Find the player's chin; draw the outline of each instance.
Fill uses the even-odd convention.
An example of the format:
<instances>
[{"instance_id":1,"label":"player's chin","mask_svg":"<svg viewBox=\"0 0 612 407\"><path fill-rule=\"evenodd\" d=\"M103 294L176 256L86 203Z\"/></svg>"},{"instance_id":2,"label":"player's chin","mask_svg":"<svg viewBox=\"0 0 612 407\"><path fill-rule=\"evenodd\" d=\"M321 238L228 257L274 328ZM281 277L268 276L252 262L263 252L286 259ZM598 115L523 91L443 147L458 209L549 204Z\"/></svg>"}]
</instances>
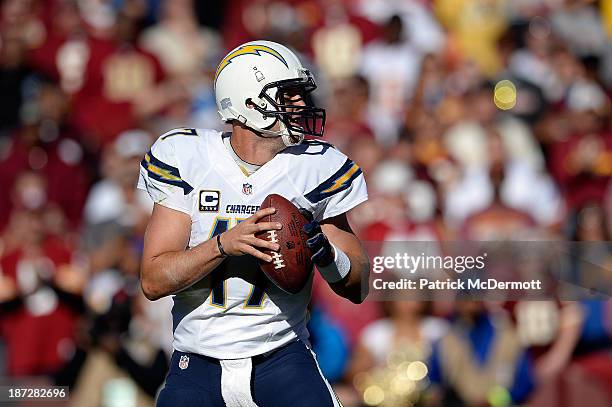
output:
<instances>
[{"instance_id":1,"label":"player's chin","mask_svg":"<svg viewBox=\"0 0 612 407\"><path fill-rule=\"evenodd\" d=\"M292 134L297 134L298 138L302 139L307 136L315 137L322 136L323 132L323 124L319 119L314 119L314 120L300 116L292 119L288 120L288 126L287 126Z\"/></svg>"},{"instance_id":2,"label":"player's chin","mask_svg":"<svg viewBox=\"0 0 612 407\"><path fill-rule=\"evenodd\" d=\"M305 137L301 134L292 134L288 136L291 139L292 143L296 144L301 143L301 142L304 138Z\"/></svg>"}]
</instances>

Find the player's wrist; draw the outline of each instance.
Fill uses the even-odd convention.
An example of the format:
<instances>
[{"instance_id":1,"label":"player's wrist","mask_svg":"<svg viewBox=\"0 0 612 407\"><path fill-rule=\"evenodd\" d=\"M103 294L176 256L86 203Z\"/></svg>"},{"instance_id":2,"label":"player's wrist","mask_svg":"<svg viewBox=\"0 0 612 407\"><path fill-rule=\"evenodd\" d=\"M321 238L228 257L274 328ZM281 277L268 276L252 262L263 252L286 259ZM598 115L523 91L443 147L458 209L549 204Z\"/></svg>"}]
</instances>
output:
<instances>
[{"instance_id":1,"label":"player's wrist","mask_svg":"<svg viewBox=\"0 0 612 407\"><path fill-rule=\"evenodd\" d=\"M223 245L221 241L221 236L223 233L216 235L216 243L217 249L221 258L227 258L229 255L224 249Z\"/></svg>"},{"instance_id":2,"label":"player's wrist","mask_svg":"<svg viewBox=\"0 0 612 407\"><path fill-rule=\"evenodd\" d=\"M317 238L320 239L320 248L313 257L313 260L318 267L325 267L333 263L335 259L335 254L334 247L324 234L320 233Z\"/></svg>"},{"instance_id":3,"label":"player's wrist","mask_svg":"<svg viewBox=\"0 0 612 407\"><path fill-rule=\"evenodd\" d=\"M341 281L349 274L351 267L351 263L348 255L332 243L330 241L331 251L334 260L327 265L323 266L317 265L320 274L328 283L335 283Z\"/></svg>"}]
</instances>

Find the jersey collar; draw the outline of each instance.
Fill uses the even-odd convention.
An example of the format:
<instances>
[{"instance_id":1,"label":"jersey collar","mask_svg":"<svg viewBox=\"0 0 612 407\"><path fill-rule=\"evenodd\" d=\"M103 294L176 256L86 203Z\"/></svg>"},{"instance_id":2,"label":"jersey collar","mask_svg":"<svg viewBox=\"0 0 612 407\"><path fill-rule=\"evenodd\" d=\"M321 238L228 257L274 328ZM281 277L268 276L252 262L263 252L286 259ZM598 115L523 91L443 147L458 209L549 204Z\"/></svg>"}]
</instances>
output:
<instances>
[{"instance_id":1,"label":"jersey collar","mask_svg":"<svg viewBox=\"0 0 612 407\"><path fill-rule=\"evenodd\" d=\"M259 189L263 187L276 178L285 176L287 168L287 157L283 154L278 154L269 161L261 166L257 171L249 176L245 175L226 147L223 141L223 132L218 132L217 136L213 137L212 145L213 147L213 153L211 157L215 160L215 168L227 178L236 189L241 189L243 183L251 183Z\"/></svg>"}]
</instances>

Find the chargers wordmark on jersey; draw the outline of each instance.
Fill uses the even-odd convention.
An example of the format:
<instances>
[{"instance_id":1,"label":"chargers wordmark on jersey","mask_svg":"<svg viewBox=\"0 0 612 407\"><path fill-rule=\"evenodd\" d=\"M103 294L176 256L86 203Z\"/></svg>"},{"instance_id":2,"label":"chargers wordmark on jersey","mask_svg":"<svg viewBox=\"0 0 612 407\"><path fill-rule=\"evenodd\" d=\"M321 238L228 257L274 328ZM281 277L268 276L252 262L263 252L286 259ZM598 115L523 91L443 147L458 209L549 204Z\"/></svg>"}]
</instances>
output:
<instances>
[{"instance_id":1,"label":"chargers wordmark on jersey","mask_svg":"<svg viewBox=\"0 0 612 407\"><path fill-rule=\"evenodd\" d=\"M180 173L178 168L168 165L154 157L150 150L144 157L141 162L141 166L146 169L150 177L158 181L179 187L183 189L185 195L189 194L194 188L181 178Z\"/></svg>"},{"instance_id":2,"label":"chargers wordmark on jersey","mask_svg":"<svg viewBox=\"0 0 612 407\"><path fill-rule=\"evenodd\" d=\"M253 205L230 204L226 205L225 210L227 214L233 214L252 215L257 212L260 208L260 205Z\"/></svg>"}]
</instances>

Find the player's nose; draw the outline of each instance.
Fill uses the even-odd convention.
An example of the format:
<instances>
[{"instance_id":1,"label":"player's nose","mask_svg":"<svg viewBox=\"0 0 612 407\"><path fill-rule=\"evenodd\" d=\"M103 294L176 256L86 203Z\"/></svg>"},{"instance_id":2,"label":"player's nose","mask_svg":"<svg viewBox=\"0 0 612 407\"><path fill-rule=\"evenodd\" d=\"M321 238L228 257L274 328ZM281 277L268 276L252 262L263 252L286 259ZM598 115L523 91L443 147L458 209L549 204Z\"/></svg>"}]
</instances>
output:
<instances>
[{"instance_id":1,"label":"player's nose","mask_svg":"<svg viewBox=\"0 0 612 407\"><path fill-rule=\"evenodd\" d=\"M306 105L305 101L300 97L299 96L295 96L290 99L290 104L293 106L299 107L304 106Z\"/></svg>"}]
</instances>

